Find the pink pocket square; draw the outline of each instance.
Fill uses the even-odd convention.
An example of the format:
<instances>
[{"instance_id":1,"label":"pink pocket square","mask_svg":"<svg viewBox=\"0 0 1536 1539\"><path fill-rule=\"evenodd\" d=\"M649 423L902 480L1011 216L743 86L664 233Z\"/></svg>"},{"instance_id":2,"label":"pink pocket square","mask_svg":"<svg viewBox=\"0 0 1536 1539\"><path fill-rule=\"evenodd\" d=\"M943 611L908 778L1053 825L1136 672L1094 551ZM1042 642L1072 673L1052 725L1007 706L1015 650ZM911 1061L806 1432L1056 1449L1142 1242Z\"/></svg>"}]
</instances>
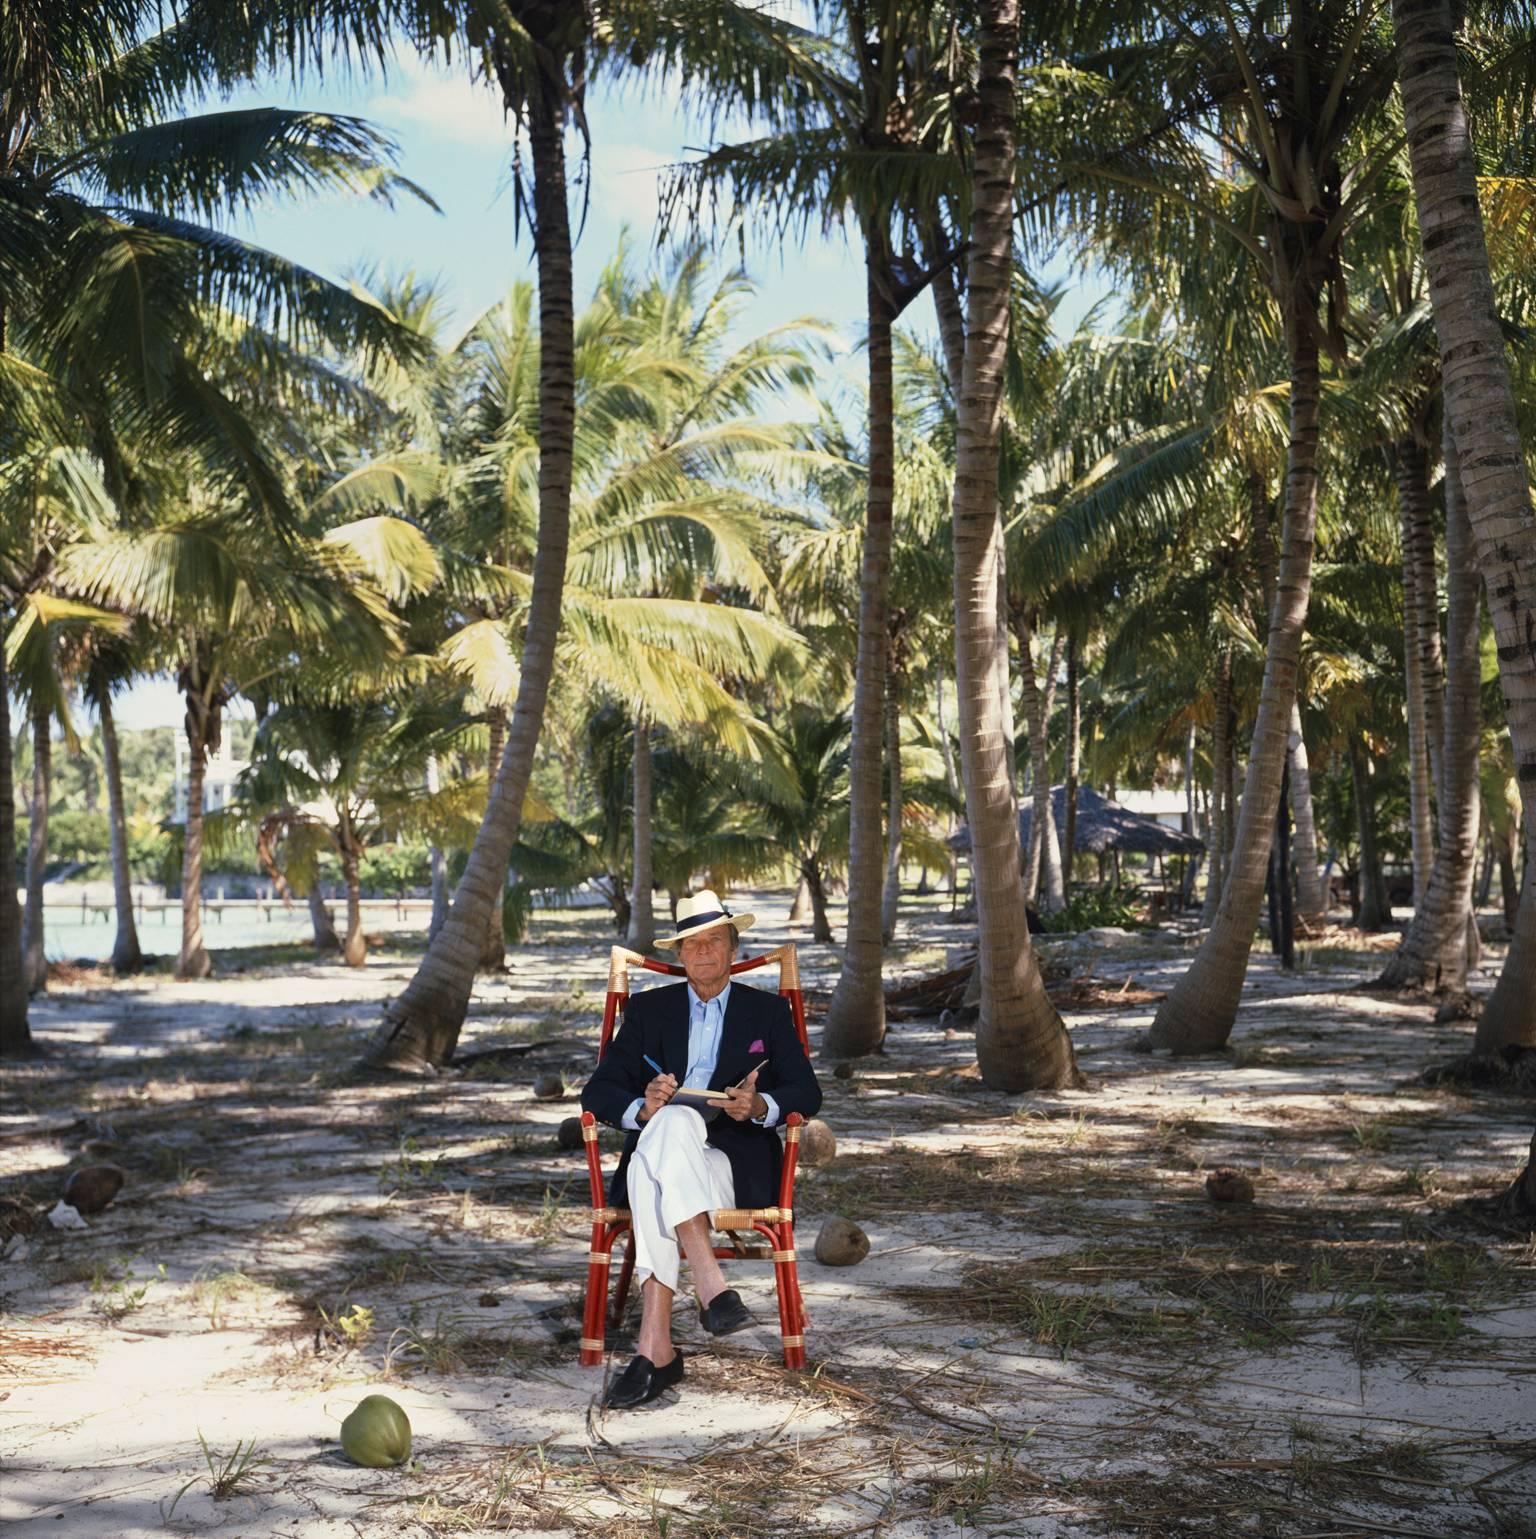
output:
<instances>
[{"instance_id":1,"label":"pink pocket square","mask_svg":"<svg viewBox=\"0 0 1536 1539\"><path fill-rule=\"evenodd\" d=\"M753 1054L760 1053L765 1051L764 1043L762 1039L757 1039L748 1046L748 1054Z\"/></svg>"}]
</instances>

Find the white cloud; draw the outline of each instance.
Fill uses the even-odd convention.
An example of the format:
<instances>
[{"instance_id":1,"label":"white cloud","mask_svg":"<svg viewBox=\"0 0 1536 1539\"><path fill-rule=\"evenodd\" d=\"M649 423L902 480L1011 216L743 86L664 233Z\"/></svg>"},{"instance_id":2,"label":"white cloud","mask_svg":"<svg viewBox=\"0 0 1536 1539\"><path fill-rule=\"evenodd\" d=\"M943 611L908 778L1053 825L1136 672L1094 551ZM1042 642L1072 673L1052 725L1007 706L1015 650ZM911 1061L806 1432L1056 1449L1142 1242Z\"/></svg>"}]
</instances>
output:
<instances>
[{"instance_id":1,"label":"white cloud","mask_svg":"<svg viewBox=\"0 0 1536 1539\"><path fill-rule=\"evenodd\" d=\"M444 141L478 147L510 144L514 134L512 122L504 116L499 91L471 78L463 65L451 68L427 63L413 54L399 54L394 90L376 96L367 104L366 115L378 121L408 124Z\"/></svg>"},{"instance_id":2,"label":"white cloud","mask_svg":"<svg viewBox=\"0 0 1536 1539\"><path fill-rule=\"evenodd\" d=\"M678 158L677 152L636 144L612 144L594 145L593 188L593 209L617 224L630 224L640 235L648 237L655 226L662 182L668 169Z\"/></svg>"}]
</instances>

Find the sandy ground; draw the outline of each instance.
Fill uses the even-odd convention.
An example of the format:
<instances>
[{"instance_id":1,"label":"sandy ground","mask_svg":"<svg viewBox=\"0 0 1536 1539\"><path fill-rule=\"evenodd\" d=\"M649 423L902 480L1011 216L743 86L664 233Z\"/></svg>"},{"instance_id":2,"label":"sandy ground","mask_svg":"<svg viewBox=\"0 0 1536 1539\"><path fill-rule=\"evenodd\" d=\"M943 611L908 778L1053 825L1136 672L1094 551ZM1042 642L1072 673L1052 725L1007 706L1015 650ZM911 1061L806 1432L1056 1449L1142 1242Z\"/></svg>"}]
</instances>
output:
<instances>
[{"instance_id":1,"label":"sandy ground","mask_svg":"<svg viewBox=\"0 0 1536 1539\"><path fill-rule=\"evenodd\" d=\"M1147 1535L1536 1535L1536 1237L1492 1229L1462 1205L1513 1176L1530 1136L1531 1107L1510 1096L1423 1088L1415 1072L1465 1045L1468 1027L1433 1025L1429 1005L1355 992L1374 958L1337 936L1288 977L1258 955L1230 1054L1181 1063L1130 1052L1152 1004L1069 1012L1088 1091L1007 1097L979 1085L972 1038L931 1020L893 1024L885 1053L823 1080L838 1158L803 1175L796 1198L811 1370L789 1375L779 1365L768 1267L733 1268L762 1328L713 1343L680 1303L676 1330L689 1362L682 1390L641 1413L603 1414L594 1403L605 1374L575 1364L587 1234L585 1167L552 1138L592 1060L608 942L597 916L554 916L477 996L460 1050L519 1049L430 1082L376 1086L337 1081L413 961L385 951L360 974L311 963L259 968L206 983L58 987L32 1016L48 1057L6 1073L0 1148L6 1193L51 1206L70 1167L107 1157L128 1172L123 1194L83 1232L42 1229L8 1249L0 1321L1 1515L15 1539L39 1536L532 1534ZM1189 938L1166 934L1075 941L1063 959L1134 998L1165 986L1189 958ZM411 1464L382 1472L351 1466L337 1446L339 1420L373 1390L405 1406L416 1434ZM935 906L903 922L901 972L935 971L965 934ZM834 1213L864 1225L874 1248L857 1269L826 1269L810 1258L818 1226ZM1212 1204L1203 1176L1230 1164L1256 1182L1252 1206ZM564 1103L532 1099L533 1077L557 1068L573 1090ZM785 935L783 897L763 895L764 940ZM833 955L807 947L808 986L830 983ZM244 1454L254 1461L215 1495L215 1475ZM610 1343L622 1366L634 1315Z\"/></svg>"}]
</instances>

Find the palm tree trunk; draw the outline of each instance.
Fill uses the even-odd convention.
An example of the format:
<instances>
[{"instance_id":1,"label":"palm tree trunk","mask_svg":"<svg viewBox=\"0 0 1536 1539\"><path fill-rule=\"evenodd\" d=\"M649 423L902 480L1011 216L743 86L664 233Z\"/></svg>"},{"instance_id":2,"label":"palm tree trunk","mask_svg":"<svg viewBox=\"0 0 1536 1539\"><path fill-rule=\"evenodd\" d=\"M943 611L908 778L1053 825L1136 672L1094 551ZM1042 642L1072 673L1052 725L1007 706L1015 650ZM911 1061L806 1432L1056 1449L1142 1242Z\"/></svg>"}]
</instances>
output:
<instances>
[{"instance_id":1,"label":"palm tree trunk","mask_svg":"<svg viewBox=\"0 0 1536 1539\"><path fill-rule=\"evenodd\" d=\"M946 788L952 800L959 800L960 788L944 706L944 671L938 667L935 682L935 718L945 772ZM957 892L958 870L958 857L947 840L955 832L956 818L951 811L946 814L946 845L948 868L948 889L953 900Z\"/></svg>"},{"instance_id":2,"label":"palm tree trunk","mask_svg":"<svg viewBox=\"0 0 1536 1539\"><path fill-rule=\"evenodd\" d=\"M942 264L942 241L932 233L924 246L925 260L933 275L930 280L938 329L951 393L957 401L962 386L965 348L965 321L951 266Z\"/></svg>"},{"instance_id":3,"label":"palm tree trunk","mask_svg":"<svg viewBox=\"0 0 1536 1539\"><path fill-rule=\"evenodd\" d=\"M1496 852L1499 872L1503 913L1507 932L1512 936L1516 925L1516 918L1520 901L1520 892L1515 873L1515 863L1518 846L1518 829L1515 821L1511 816L1506 834L1499 842Z\"/></svg>"},{"instance_id":4,"label":"palm tree trunk","mask_svg":"<svg viewBox=\"0 0 1536 1539\"><path fill-rule=\"evenodd\" d=\"M1070 897L1075 851L1078 787L1081 764L1081 721L1079 665L1079 647L1075 632L1068 631L1066 645L1067 731L1065 777L1065 809L1061 843L1061 876L1064 899Z\"/></svg>"},{"instance_id":5,"label":"palm tree trunk","mask_svg":"<svg viewBox=\"0 0 1536 1539\"><path fill-rule=\"evenodd\" d=\"M790 926L799 926L805 923L811 911L811 896L808 882L802 872L797 879L794 896L787 921Z\"/></svg>"},{"instance_id":6,"label":"palm tree trunk","mask_svg":"<svg viewBox=\"0 0 1536 1539\"><path fill-rule=\"evenodd\" d=\"M830 1000L824 1030L824 1050L834 1057L851 1058L877 1050L885 1035L881 926L883 845L881 772L894 471L894 429L891 279L886 231L871 224L866 230L869 471L860 588L859 632L849 766L848 910L842 969Z\"/></svg>"},{"instance_id":7,"label":"palm tree trunk","mask_svg":"<svg viewBox=\"0 0 1536 1539\"><path fill-rule=\"evenodd\" d=\"M33 994L43 992L47 985L47 962L45 944L44 887L48 859L48 831L51 794L51 709L38 697L34 697L30 714L33 749L32 791L25 881L26 891L22 927L23 970L26 989Z\"/></svg>"},{"instance_id":8,"label":"palm tree trunk","mask_svg":"<svg viewBox=\"0 0 1536 1539\"><path fill-rule=\"evenodd\" d=\"M505 942L503 922L505 883L504 878L496 892L492 911L488 919L479 961L480 970L500 972L505 968ZM487 767L487 786L493 782L504 755L507 721L505 709L493 706L488 712L489 740Z\"/></svg>"},{"instance_id":9,"label":"palm tree trunk","mask_svg":"<svg viewBox=\"0 0 1536 1539\"><path fill-rule=\"evenodd\" d=\"M1524 883L1510 931L1510 942L1499 977L1478 1020L1473 1052L1490 1055L1510 1045L1536 1049L1536 860L1527 856ZM1532 816L1527 812L1527 828Z\"/></svg>"},{"instance_id":10,"label":"palm tree trunk","mask_svg":"<svg viewBox=\"0 0 1536 1539\"><path fill-rule=\"evenodd\" d=\"M1476 160L1460 92L1453 18L1449 0L1393 0L1399 71L1416 204L1442 365L1444 405L1460 460L1467 510L1489 603L1525 820L1526 888L1505 966L1478 1022L1477 1047L1536 1044L1536 746L1536 610L1536 522L1531 519L1528 482L1501 326L1494 297L1478 199Z\"/></svg>"},{"instance_id":11,"label":"palm tree trunk","mask_svg":"<svg viewBox=\"0 0 1536 1539\"><path fill-rule=\"evenodd\" d=\"M821 944L835 945L835 938L828 917L824 879L819 863L813 859L807 858L802 864L802 877L807 886L813 919L812 939Z\"/></svg>"},{"instance_id":12,"label":"palm tree trunk","mask_svg":"<svg viewBox=\"0 0 1536 1539\"><path fill-rule=\"evenodd\" d=\"M1533 1134L1526 1165L1500 1199L1499 1206L1501 1216L1523 1222L1536 1219L1536 1133Z\"/></svg>"},{"instance_id":13,"label":"palm tree trunk","mask_svg":"<svg viewBox=\"0 0 1536 1539\"><path fill-rule=\"evenodd\" d=\"M885 732L888 779L887 814L886 866L881 908L882 943L888 946L894 939L900 895L903 799L900 733L900 683L899 644L893 640L887 668L886 711Z\"/></svg>"},{"instance_id":14,"label":"palm tree trunk","mask_svg":"<svg viewBox=\"0 0 1536 1539\"><path fill-rule=\"evenodd\" d=\"M130 865L119 747L109 686L104 683L95 693L102 735L104 770L107 784L116 929L111 961L114 972L120 976L136 973L142 968L142 956L133 910L132 874Z\"/></svg>"},{"instance_id":15,"label":"palm tree trunk","mask_svg":"<svg viewBox=\"0 0 1536 1539\"><path fill-rule=\"evenodd\" d=\"M1186 804L1185 815L1185 832L1192 836L1198 835L1197 808L1197 790L1195 778L1195 757L1197 741L1197 727L1191 718L1187 730L1183 770L1183 786ZM1181 874L1179 905L1181 911L1187 910L1191 903L1201 855L1196 851L1185 853Z\"/></svg>"},{"instance_id":16,"label":"palm tree trunk","mask_svg":"<svg viewBox=\"0 0 1536 1539\"><path fill-rule=\"evenodd\" d=\"M355 824L348 808L344 805L339 808L338 846L346 894L347 924L342 949L343 960L348 967L361 968L366 964L367 945L362 926L360 880L360 864L361 848L357 838Z\"/></svg>"},{"instance_id":17,"label":"palm tree trunk","mask_svg":"<svg viewBox=\"0 0 1536 1539\"><path fill-rule=\"evenodd\" d=\"M1478 758L1481 730L1480 593L1456 452L1448 434L1445 443L1447 627L1447 678L1441 778L1438 785L1439 844L1425 901L1418 907L1399 948L1388 961L1379 981L1385 987L1423 986L1457 995L1465 991L1469 961L1467 942L1480 813Z\"/></svg>"},{"instance_id":18,"label":"palm tree trunk","mask_svg":"<svg viewBox=\"0 0 1536 1539\"><path fill-rule=\"evenodd\" d=\"M1207 928L1213 923L1219 906L1226 873L1228 851L1226 806L1228 790L1227 768L1230 761L1228 740L1231 709L1232 656L1230 647L1222 647L1214 698L1211 763L1212 767L1207 886L1200 923Z\"/></svg>"},{"instance_id":19,"label":"palm tree trunk","mask_svg":"<svg viewBox=\"0 0 1536 1539\"><path fill-rule=\"evenodd\" d=\"M544 81L531 95L526 114L533 167L533 200L540 311L539 528L517 698L503 759L451 910L410 984L388 1010L364 1061L371 1065L420 1072L445 1064L452 1056L466 1013L490 915L504 887L511 850L516 841L554 664L568 547L575 399L571 247L564 158L565 105L558 82Z\"/></svg>"},{"instance_id":20,"label":"palm tree trunk","mask_svg":"<svg viewBox=\"0 0 1536 1539\"><path fill-rule=\"evenodd\" d=\"M1049 731L1057 680L1059 676L1065 648L1065 629L1058 624L1054 635L1044 683L1040 693L1038 727L1032 734L1032 772L1035 778L1035 802L1036 818L1042 830L1040 846L1041 885L1043 892L1042 908L1049 913L1059 912L1064 906L1065 898L1061 865L1059 835L1055 822L1049 756Z\"/></svg>"},{"instance_id":21,"label":"palm tree trunk","mask_svg":"<svg viewBox=\"0 0 1536 1539\"><path fill-rule=\"evenodd\" d=\"M1010 1092L1081 1085L1070 1038L1047 994L1030 944L1020 871L1016 793L1009 761L1012 731L1006 700L1006 634L999 655L998 594L1003 565L1003 535L998 499L1000 403L1007 342L1012 259L1015 81L1019 15L1017 0L986 0L980 9L980 64L973 178L973 229L968 261L969 309L962 384L957 403L957 453L953 524L957 673L962 758L978 916L980 1000L976 1047L984 1083Z\"/></svg>"},{"instance_id":22,"label":"palm tree trunk","mask_svg":"<svg viewBox=\"0 0 1536 1539\"><path fill-rule=\"evenodd\" d=\"M1292 840L1288 761L1283 761L1281 772L1281 787L1272 852L1272 869L1274 904L1272 908L1272 934L1275 952L1286 970L1295 969L1295 912L1293 890L1291 852Z\"/></svg>"},{"instance_id":23,"label":"palm tree trunk","mask_svg":"<svg viewBox=\"0 0 1536 1539\"><path fill-rule=\"evenodd\" d=\"M1414 448L1423 466L1416 473L1426 492L1422 499L1415 499L1411 508L1412 526L1410 541L1414 564L1414 597L1426 720L1426 738L1429 761L1431 791L1437 802L1442 786L1442 758L1445 704L1446 668L1440 633L1439 585L1435 530L1428 493L1430 464L1428 454L1415 441Z\"/></svg>"},{"instance_id":24,"label":"palm tree trunk","mask_svg":"<svg viewBox=\"0 0 1536 1539\"><path fill-rule=\"evenodd\" d=\"M633 886L626 944L632 949L643 952L650 950L656 941L653 902L652 819L652 764L648 725L637 719L633 729Z\"/></svg>"},{"instance_id":25,"label":"palm tree trunk","mask_svg":"<svg viewBox=\"0 0 1536 1539\"><path fill-rule=\"evenodd\" d=\"M1030 838L1024 868L1024 889L1026 900L1041 899L1040 906L1047 912L1058 912L1064 904L1059 844L1055 837L1049 761L1049 720L1054 704L1054 690L1065 647L1065 628L1056 627L1043 686L1035 679L1033 629L1026 614L1020 613L1018 636L1021 676L1021 695L1030 745L1032 810Z\"/></svg>"},{"instance_id":26,"label":"palm tree trunk","mask_svg":"<svg viewBox=\"0 0 1536 1539\"><path fill-rule=\"evenodd\" d=\"M1292 848L1296 875L1297 917L1307 930L1320 930L1325 923L1327 907L1319 863L1309 761L1298 702L1293 702L1288 750L1290 787L1294 824Z\"/></svg>"},{"instance_id":27,"label":"palm tree trunk","mask_svg":"<svg viewBox=\"0 0 1536 1539\"><path fill-rule=\"evenodd\" d=\"M1429 529L1429 494L1425 453L1410 436L1394 446L1392 460L1399 501L1404 603L1404 677L1407 723L1410 817L1414 906L1417 911L1425 899L1434 857L1433 790L1429 744L1430 709L1426 684L1422 616L1425 606L1420 589L1423 579L1423 562L1419 546Z\"/></svg>"},{"instance_id":28,"label":"palm tree trunk","mask_svg":"<svg viewBox=\"0 0 1536 1539\"><path fill-rule=\"evenodd\" d=\"M1391 915L1377 837L1375 811L1365 759L1355 733L1348 734L1348 747L1360 849L1360 865L1358 883L1359 908L1356 921L1359 928L1366 931L1380 930L1390 922Z\"/></svg>"},{"instance_id":29,"label":"palm tree trunk","mask_svg":"<svg viewBox=\"0 0 1536 1539\"><path fill-rule=\"evenodd\" d=\"M447 917L448 903L446 861L442 848L434 841L430 846L431 906L428 934L429 943L436 937ZM427 761L425 776L425 787L429 797L436 798L440 789L440 771L436 755L430 755Z\"/></svg>"},{"instance_id":30,"label":"palm tree trunk","mask_svg":"<svg viewBox=\"0 0 1536 1539\"><path fill-rule=\"evenodd\" d=\"M28 1023L28 992L23 980L21 941L21 913L17 901L14 786L13 781L13 741L11 733L7 673L3 640L6 626L0 625L0 1056L13 1057L29 1056L37 1050ZM0 350L3 350L5 311L0 302Z\"/></svg>"},{"instance_id":31,"label":"palm tree trunk","mask_svg":"<svg viewBox=\"0 0 1536 1539\"><path fill-rule=\"evenodd\" d=\"M953 398L958 401L963 379L965 344L965 322L951 267L940 263L942 242L931 229L924 247L926 263L933 274L930 283L947 376ZM959 798L961 787L955 764L944 710L945 672L941 664L936 666L935 693L937 722L948 790L952 798ZM952 849L949 854L949 889L953 907L958 888L958 857ZM948 834L954 834L956 821L952 815L948 821Z\"/></svg>"},{"instance_id":32,"label":"palm tree trunk","mask_svg":"<svg viewBox=\"0 0 1536 1539\"><path fill-rule=\"evenodd\" d=\"M1290 415L1285 512L1276 597L1271 614L1265 670L1238 822L1220 906L1196 958L1159 1007L1150 1032L1151 1045L1181 1053L1214 1051L1225 1045L1234 1024L1263 893L1286 756L1300 649L1309 599L1318 492L1317 464L1320 381L1317 342L1301 306L1317 307L1311 277L1298 273L1289 281L1287 331L1291 364Z\"/></svg>"},{"instance_id":33,"label":"palm tree trunk","mask_svg":"<svg viewBox=\"0 0 1536 1539\"><path fill-rule=\"evenodd\" d=\"M186 736L189 754L182 873L182 942L176 972L180 980L208 977L213 969L204 945L201 921L201 890L206 759L210 744L218 741L219 704L206 704L194 690L187 690Z\"/></svg>"},{"instance_id":34,"label":"palm tree trunk","mask_svg":"<svg viewBox=\"0 0 1536 1539\"><path fill-rule=\"evenodd\" d=\"M322 886L317 877L311 886L307 899L312 926L314 950L321 956L341 951L341 942L336 932L330 912L324 898Z\"/></svg>"}]
</instances>

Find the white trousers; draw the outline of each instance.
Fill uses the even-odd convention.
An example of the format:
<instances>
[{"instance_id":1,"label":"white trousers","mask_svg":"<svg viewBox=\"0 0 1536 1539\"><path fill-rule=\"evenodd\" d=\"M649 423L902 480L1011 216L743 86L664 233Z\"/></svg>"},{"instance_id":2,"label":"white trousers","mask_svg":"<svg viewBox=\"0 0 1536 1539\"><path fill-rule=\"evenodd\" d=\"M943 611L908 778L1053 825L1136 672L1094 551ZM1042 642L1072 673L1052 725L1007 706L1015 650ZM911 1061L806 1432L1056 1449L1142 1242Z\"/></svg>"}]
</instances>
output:
<instances>
[{"instance_id":1,"label":"white trousers","mask_svg":"<svg viewBox=\"0 0 1536 1539\"><path fill-rule=\"evenodd\" d=\"M734 1206L734 1184L727 1154L707 1143L705 1120L691 1108L666 1106L645 1122L627 1171L627 1187L634 1237L636 1278L641 1284L649 1276L676 1292L680 1273L680 1252L675 1227L696 1215Z\"/></svg>"}]
</instances>

